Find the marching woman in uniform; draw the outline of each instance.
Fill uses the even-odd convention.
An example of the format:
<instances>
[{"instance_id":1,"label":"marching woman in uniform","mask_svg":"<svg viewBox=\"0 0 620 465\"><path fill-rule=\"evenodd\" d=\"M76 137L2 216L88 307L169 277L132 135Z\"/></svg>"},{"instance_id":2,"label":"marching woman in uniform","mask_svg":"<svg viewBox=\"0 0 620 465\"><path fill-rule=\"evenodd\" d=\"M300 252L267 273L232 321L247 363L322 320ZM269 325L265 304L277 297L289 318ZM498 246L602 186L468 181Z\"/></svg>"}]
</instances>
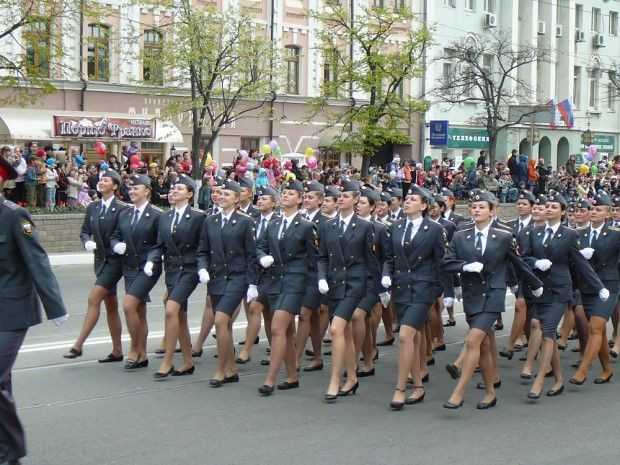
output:
<instances>
[{"instance_id":1,"label":"marching woman in uniform","mask_svg":"<svg viewBox=\"0 0 620 465\"><path fill-rule=\"evenodd\" d=\"M151 180L148 176L135 174L130 176L129 194L134 208L128 209L120 215L117 228L110 242L114 252L123 257L123 272L125 279L125 294L123 302L127 328L131 337L131 346L125 366L126 369L134 369L148 366L147 349L148 328L146 311L150 292L157 282L161 273L161 267L154 268L152 276L147 276L143 271L150 249L157 243L159 218L162 211L149 203L151 192Z\"/></svg>"},{"instance_id":2,"label":"marching woman in uniform","mask_svg":"<svg viewBox=\"0 0 620 465\"><path fill-rule=\"evenodd\" d=\"M201 283L208 283L208 291L215 315L218 355L216 372L210 382L211 387L220 387L225 384L239 381L235 363L232 335L233 314L243 299L250 302L258 298L255 230L254 219L236 210L242 188L236 181L226 180L220 194L219 204L220 214L207 217L199 235L200 243L198 250L198 274Z\"/></svg>"},{"instance_id":3,"label":"marching woman in uniform","mask_svg":"<svg viewBox=\"0 0 620 465\"><path fill-rule=\"evenodd\" d=\"M269 275L271 284L268 290L270 307L273 311L271 333L271 359L265 382L258 389L263 396L272 395L280 366L283 360L287 371L287 379L277 386L280 391L299 387L297 376L297 357L295 345L295 316L299 314L307 292L307 278L308 270L316 267L318 241L314 224L303 217L298 211L303 200L304 190L302 183L296 180L291 180L283 185L281 197L282 216L267 226L266 234L262 236L257 248L257 256L260 265Z\"/></svg>"},{"instance_id":4,"label":"marching woman in uniform","mask_svg":"<svg viewBox=\"0 0 620 465\"><path fill-rule=\"evenodd\" d=\"M367 277L369 272L378 290L381 279L381 271L376 256L373 251L374 241L373 226L355 215L354 209L359 196L359 186L356 181L346 178L341 181L341 191L338 201L339 216L326 222L323 228L321 241L319 245L318 278L319 291L328 296L328 304L331 320L332 350L332 370L330 382L325 397L326 402L334 402L338 396L344 396L355 393L359 385L357 379L355 353L350 322L353 313L366 293ZM341 390L340 382L343 365L346 365L347 380Z\"/></svg>"},{"instance_id":5,"label":"marching woman in uniform","mask_svg":"<svg viewBox=\"0 0 620 465\"><path fill-rule=\"evenodd\" d=\"M598 355L602 368L602 374L593 380L595 384L603 384L609 382L612 376L609 348L607 343L606 332L607 322L611 316L617 303L619 285L618 266L620 255L620 231L607 223L611 213L612 200L607 194L601 193L592 199L591 222L589 227L579 232L580 236L581 254L587 259L609 293L608 298L595 288L591 287L586 280L579 280L580 293L584 309L589 322L589 331L582 361L577 371L569 381L573 384L580 385L586 380L586 376L594 358Z\"/></svg>"},{"instance_id":6,"label":"marching woman in uniform","mask_svg":"<svg viewBox=\"0 0 620 465\"><path fill-rule=\"evenodd\" d=\"M571 263L578 267L581 278L599 293L600 298L606 300L609 294L585 258L579 251L578 233L560 224L567 206L565 197L553 191L548 197L545 226L533 228L524 244L523 257L544 284L544 293L540 295L533 291L535 307L532 317L532 328L539 325L542 332L542 349L539 370L531 389L527 395L529 399L536 400L540 398L544 385L545 376L550 365L555 378L553 388L547 392L547 396L555 396L561 394L564 388L563 379L556 340L557 327L572 298L572 281L569 267Z\"/></svg>"},{"instance_id":7,"label":"marching woman in uniform","mask_svg":"<svg viewBox=\"0 0 620 465\"><path fill-rule=\"evenodd\" d=\"M510 263L534 290L534 295L542 295L542 283L519 256L515 241L511 233L491 226L495 207L495 198L490 192L482 190L474 194L470 208L474 223L473 227L456 232L448 250L441 263L442 270L461 274L461 281L463 292L463 307L470 330L467 337L464 361L459 381L448 401L443 404L444 408L457 409L463 405L465 390L478 364L486 387L486 394L482 402L476 405L478 409L487 409L495 406L497 401L494 390L495 374L491 352L490 336L493 332L493 326L500 313L505 311L506 279L507 268Z\"/></svg>"},{"instance_id":8,"label":"marching woman in uniform","mask_svg":"<svg viewBox=\"0 0 620 465\"><path fill-rule=\"evenodd\" d=\"M99 363L120 362L124 359L121 341L122 325L118 311L117 284L123 276L122 263L122 258L114 253L110 244L110 239L117 227L119 215L126 208L125 204L115 199L114 194L121 182L121 178L115 171L108 169L102 173L97 188L103 197L100 201L92 202L87 208L81 231L81 241L86 251L93 252L95 257L94 264L96 279L88 298L88 307L81 332L73 347L62 357L70 359L81 357L84 343L94 328L99 318L101 303L105 303L108 325L112 341L112 352L106 357L99 359Z\"/></svg>"},{"instance_id":9,"label":"marching woman in uniform","mask_svg":"<svg viewBox=\"0 0 620 465\"><path fill-rule=\"evenodd\" d=\"M442 226L428 218L429 209L432 199L430 192L414 184L406 194L402 209L407 218L398 220L391 225L389 247L382 285L386 287L392 286L392 299L401 325L399 335L399 360L398 373L394 395L390 405L393 410L401 410L404 404L416 404L423 400L425 394L421 376L419 359L421 340L420 331L424 330L428 312L436 298L436 282L445 250L446 235ZM406 398L405 391L408 374L413 373L414 389L410 397Z\"/></svg>"},{"instance_id":10,"label":"marching woman in uniform","mask_svg":"<svg viewBox=\"0 0 620 465\"><path fill-rule=\"evenodd\" d=\"M191 349L191 343L187 319L188 299L197 286L197 263L196 254L200 232L204 218L204 212L192 209L189 204L195 193L196 184L188 175L180 174L178 180L171 189L174 200L174 208L167 213L160 215L157 241L148 254L148 260L144 266L144 274L149 277L154 276L161 264L163 255L166 288L168 296L165 307L165 354L158 371L154 374L154 378L159 380L171 375L175 376L190 375L194 372ZM173 368L173 361L177 339L178 339L184 362L178 371Z\"/></svg>"},{"instance_id":11,"label":"marching woman in uniform","mask_svg":"<svg viewBox=\"0 0 620 465\"><path fill-rule=\"evenodd\" d=\"M376 331L382 315L382 309L389 305L389 293L383 294L383 289L377 289L372 280L372 276L368 275L366 295L363 297L353 315L352 324L353 337L357 360L360 353L363 353L364 368L357 371L357 377L373 376L375 372L373 359L377 349L376 344ZM367 184L360 188L360 196L356 208L356 212L362 219L371 223L374 231L374 244L373 249L382 271L386 263L390 237L387 224L376 221L373 217L376 203L380 201L380 193ZM382 302L379 296L380 291L386 299Z\"/></svg>"}]
</instances>

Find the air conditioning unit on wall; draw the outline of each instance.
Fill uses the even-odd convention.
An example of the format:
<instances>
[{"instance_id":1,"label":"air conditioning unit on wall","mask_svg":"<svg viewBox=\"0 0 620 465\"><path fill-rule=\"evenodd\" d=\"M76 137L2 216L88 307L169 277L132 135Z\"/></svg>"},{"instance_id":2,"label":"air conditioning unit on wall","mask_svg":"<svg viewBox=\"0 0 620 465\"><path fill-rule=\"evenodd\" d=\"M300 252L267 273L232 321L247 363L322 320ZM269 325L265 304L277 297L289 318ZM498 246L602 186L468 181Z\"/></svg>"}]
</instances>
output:
<instances>
[{"instance_id":1,"label":"air conditioning unit on wall","mask_svg":"<svg viewBox=\"0 0 620 465\"><path fill-rule=\"evenodd\" d=\"M486 13L484 17L484 27L490 28L492 27L496 27L497 25L497 18L495 14L491 13Z\"/></svg>"},{"instance_id":2,"label":"air conditioning unit on wall","mask_svg":"<svg viewBox=\"0 0 620 465\"><path fill-rule=\"evenodd\" d=\"M598 33L593 36L593 46L599 48L604 47L605 45L604 37L602 34L598 34Z\"/></svg>"},{"instance_id":3,"label":"air conditioning unit on wall","mask_svg":"<svg viewBox=\"0 0 620 465\"><path fill-rule=\"evenodd\" d=\"M576 29L575 34L575 41L578 42L585 42L585 32L578 29Z\"/></svg>"}]
</instances>

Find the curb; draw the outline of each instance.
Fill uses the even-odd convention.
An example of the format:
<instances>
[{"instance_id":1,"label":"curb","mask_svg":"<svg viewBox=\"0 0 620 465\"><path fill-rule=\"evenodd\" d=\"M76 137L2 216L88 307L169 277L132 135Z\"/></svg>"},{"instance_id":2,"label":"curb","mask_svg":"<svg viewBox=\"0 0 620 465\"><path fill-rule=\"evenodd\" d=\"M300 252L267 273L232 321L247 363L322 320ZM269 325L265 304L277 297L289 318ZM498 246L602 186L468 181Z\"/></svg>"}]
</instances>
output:
<instances>
[{"instance_id":1,"label":"curb","mask_svg":"<svg viewBox=\"0 0 620 465\"><path fill-rule=\"evenodd\" d=\"M91 253L71 253L67 254L52 254L48 255L50 262L51 266L76 265L92 265L94 260L94 255Z\"/></svg>"}]
</instances>

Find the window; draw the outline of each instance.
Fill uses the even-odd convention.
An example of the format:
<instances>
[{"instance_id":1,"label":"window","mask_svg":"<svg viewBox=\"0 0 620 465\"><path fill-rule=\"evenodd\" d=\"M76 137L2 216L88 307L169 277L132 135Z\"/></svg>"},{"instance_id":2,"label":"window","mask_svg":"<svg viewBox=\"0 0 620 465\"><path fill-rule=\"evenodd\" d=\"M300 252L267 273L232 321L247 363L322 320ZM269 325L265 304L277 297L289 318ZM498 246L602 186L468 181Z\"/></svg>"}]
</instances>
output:
<instances>
[{"instance_id":1,"label":"window","mask_svg":"<svg viewBox=\"0 0 620 465\"><path fill-rule=\"evenodd\" d=\"M456 0L443 0L443 5L449 7L456 8Z\"/></svg>"},{"instance_id":2,"label":"window","mask_svg":"<svg viewBox=\"0 0 620 465\"><path fill-rule=\"evenodd\" d=\"M579 108L581 105L581 67L577 66L574 67L573 86L573 103L575 108Z\"/></svg>"},{"instance_id":3,"label":"window","mask_svg":"<svg viewBox=\"0 0 620 465\"><path fill-rule=\"evenodd\" d=\"M29 24L23 33L26 53L25 60L26 72L29 76L42 78L50 77L50 33L49 22L42 20L38 20Z\"/></svg>"},{"instance_id":4,"label":"window","mask_svg":"<svg viewBox=\"0 0 620 465\"><path fill-rule=\"evenodd\" d=\"M617 36L618 34L618 12L616 12L610 11L609 16L609 34L613 36Z\"/></svg>"},{"instance_id":5,"label":"window","mask_svg":"<svg viewBox=\"0 0 620 465\"><path fill-rule=\"evenodd\" d=\"M465 9L473 11L475 10L476 3L475 0L465 0Z\"/></svg>"},{"instance_id":6,"label":"window","mask_svg":"<svg viewBox=\"0 0 620 465\"><path fill-rule=\"evenodd\" d=\"M373 0L373 6L377 8L384 8L384 0Z\"/></svg>"},{"instance_id":7,"label":"window","mask_svg":"<svg viewBox=\"0 0 620 465\"><path fill-rule=\"evenodd\" d=\"M323 71L323 86L325 95L334 97L337 96L338 86L337 80L338 78L338 50L327 50L324 52Z\"/></svg>"},{"instance_id":8,"label":"window","mask_svg":"<svg viewBox=\"0 0 620 465\"><path fill-rule=\"evenodd\" d=\"M445 47L443 55L443 79L445 83L450 83L453 77L454 61L454 51Z\"/></svg>"},{"instance_id":9,"label":"window","mask_svg":"<svg viewBox=\"0 0 620 465\"><path fill-rule=\"evenodd\" d=\"M580 30L583 30L583 5L579 4L575 4L575 27Z\"/></svg>"},{"instance_id":10,"label":"window","mask_svg":"<svg viewBox=\"0 0 620 465\"><path fill-rule=\"evenodd\" d=\"M599 82L601 71L596 63L592 69L591 68L589 79L589 99L588 101L589 109L598 110L599 104Z\"/></svg>"},{"instance_id":11,"label":"window","mask_svg":"<svg viewBox=\"0 0 620 465\"><path fill-rule=\"evenodd\" d=\"M319 147L320 158L323 162L323 168L332 168L340 165L340 154L339 152L327 147Z\"/></svg>"},{"instance_id":12,"label":"window","mask_svg":"<svg viewBox=\"0 0 620 465\"><path fill-rule=\"evenodd\" d=\"M394 1L395 9L399 9L407 7L406 6L406 1L404 0L396 0Z\"/></svg>"},{"instance_id":13,"label":"window","mask_svg":"<svg viewBox=\"0 0 620 465\"><path fill-rule=\"evenodd\" d=\"M614 83L610 81L607 86L607 107L610 111L614 111L614 107L616 94L615 89Z\"/></svg>"},{"instance_id":14,"label":"window","mask_svg":"<svg viewBox=\"0 0 620 465\"><path fill-rule=\"evenodd\" d=\"M259 138L249 137L241 137L241 149L245 150L249 152L252 150L259 150L259 146L260 142Z\"/></svg>"},{"instance_id":15,"label":"window","mask_svg":"<svg viewBox=\"0 0 620 465\"><path fill-rule=\"evenodd\" d=\"M299 94L300 49L299 47L293 46L286 46L285 49L286 71L286 87L285 92L289 94Z\"/></svg>"},{"instance_id":16,"label":"window","mask_svg":"<svg viewBox=\"0 0 620 465\"><path fill-rule=\"evenodd\" d=\"M483 61L482 66L485 71L490 76L493 72L493 64L494 56L490 54L484 54L483 57Z\"/></svg>"},{"instance_id":17,"label":"window","mask_svg":"<svg viewBox=\"0 0 620 465\"><path fill-rule=\"evenodd\" d=\"M597 32L601 33L601 10L597 8L592 8L591 26L591 30Z\"/></svg>"},{"instance_id":18,"label":"window","mask_svg":"<svg viewBox=\"0 0 620 465\"><path fill-rule=\"evenodd\" d=\"M143 80L148 83L158 85L163 85L163 64L161 60L161 57L163 46L162 34L155 30L147 30L144 34L143 68Z\"/></svg>"},{"instance_id":19,"label":"window","mask_svg":"<svg viewBox=\"0 0 620 465\"><path fill-rule=\"evenodd\" d=\"M109 71L110 67L109 58L109 27L98 24L89 24L89 29L87 67L88 78L94 80L105 81L109 80Z\"/></svg>"},{"instance_id":20,"label":"window","mask_svg":"<svg viewBox=\"0 0 620 465\"><path fill-rule=\"evenodd\" d=\"M487 13L496 13L496 0L484 0L484 11Z\"/></svg>"}]
</instances>

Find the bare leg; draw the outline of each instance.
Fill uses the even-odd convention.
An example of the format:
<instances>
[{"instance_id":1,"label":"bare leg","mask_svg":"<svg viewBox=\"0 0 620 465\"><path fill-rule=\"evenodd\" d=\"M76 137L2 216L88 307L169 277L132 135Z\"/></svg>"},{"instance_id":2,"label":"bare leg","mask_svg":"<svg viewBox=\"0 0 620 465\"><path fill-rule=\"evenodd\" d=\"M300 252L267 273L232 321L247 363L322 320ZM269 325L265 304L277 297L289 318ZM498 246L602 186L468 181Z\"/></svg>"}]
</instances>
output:
<instances>
[{"instance_id":1,"label":"bare leg","mask_svg":"<svg viewBox=\"0 0 620 465\"><path fill-rule=\"evenodd\" d=\"M588 326L588 321L582 304L575 307L574 315L575 319L575 328L576 328L579 341L581 355L583 356L584 351L587 344L588 335L589 331Z\"/></svg>"},{"instance_id":2,"label":"bare leg","mask_svg":"<svg viewBox=\"0 0 620 465\"><path fill-rule=\"evenodd\" d=\"M304 353L308 337L309 337L311 329L311 320L313 311L310 308L302 307L299 314L298 319L298 327L296 339L297 363L298 367L301 363L301 360ZM283 329L286 331L286 328ZM316 351L315 356L316 358Z\"/></svg>"},{"instance_id":3,"label":"bare leg","mask_svg":"<svg viewBox=\"0 0 620 465\"><path fill-rule=\"evenodd\" d=\"M509 338L506 345L506 349L510 350L514 350L515 343L523 332L526 319L526 313L527 313L525 300L521 298L517 298L515 302L515 312L513 321Z\"/></svg>"},{"instance_id":4,"label":"bare leg","mask_svg":"<svg viewBox=\"0 0 620 465\"><path fill-rule=\"evenodd\" d=\"M557 348L555 338L551 338L543 336L542 341L542 350L541 352L539 369L531 389L532 393L539 394L543 391L545 376L549 369L555 350L557 353ZM559 371L555 374L556 378L562 378L560 363L555 368Z\"/></svg>"},{"instance_id":5,"label":"bare leg","mask_svg":"<svg viewBox=\"0 0 620 465\"><path fill-rule=\"evenodd\" d=\"M192 367L193 363L191 349L191 341L188 323L187 318L187 311L183 309L179 312L179 332L178 337L179 343L183 357L183 364L180 369L181 371L186 370Z\"/></svg>"},{"instance_id":6,"label":"bare leg","mask_svg":"<svg viewBox=\"0 0 620 465\"><path fill-rule=\"evenodd\" d=\"M362 308L357 308L354 312L351 322L352 330L352 336L354 347L354 357L355 361L357 361L361 352L364 341L366 334L366 325L365 323L366 313Z\"/></svg>"},{"instance_id":7,"label":"bare leg","mask_svg":"<svg viewBox=\"0 0 620 465\"><path fill-rule=\"evenodd\" d=\"M405 402L405 397L406 381L414 365L414 356L416 349L414 342L417 330L409 325L402 325L399 334L399 360L396 384L396 388L392 400L396 402ZM419 370L416 370L418 379L414 378L414 385L418 386L422 386L421 378L419 374Z\"/></svg>"},{"instance_id":8,"label":"bare leg","mask_svg":"<svg viewBox=\"0 0 620 465\"><path fill-rule=\"evenodd\" d=\"M123 303L127 329L130 335L131 339L130 349L128 355L128 360L136 361L140 361L140 350L139 346L141 343L141 334L143 330L141 320L138 315L139 309L142 303L140 300L133 296L129 295L125 295Z\"/></svg>"},{"instance_id":9,"label":"bare leg","mask_svg":"<svg viewBox=\"0 0 620 465\"><path fill-rule=\"evenodd\" d=\"M387 308L384 308L382 314L382 319L384 327L385 334L384 341L390 340L394 338L393 329L394 322L393 313L393 305L391 301Z\"/></svg>"},{"instance_id":10,"label":"bare leg","mask_svg":"<svg viewBox=\"0 0 620 465\"><path fill-rule=\"evenodd\" d=\"M277 375L283 360L286 359L285 353L293 348L293 366L292 371L294 374L294 378L288 381L293 382L297 380L295 365L294 338L290 344L294 347L288 348L287 335L291 331L293 319L293 315L285 310L276 310L273 315L271 332L272 336L271 351L271 359L267 375L263 384L273 387L276 383ZM292 373L289 372L289 379Z\"/></svg>"},{"instance_id":11,"label":"bare leg","mask_svg":"<svg viewBox=\"0 0 620 465\"><path fill-rule=\"evenodd\" d=\"M248 324L246 330L246 343L243 347L238 357L240 360L251 360L251 352L254 344L253 343L257 337L261 327L263 305L255 300L250 303L248 313ZM247 343L247 341L251 341L252 343Z\"/></svg>"},{"instance_id":12,"label":"bare leg","mask_svg":"<svg viewBox=\"0 0 620 465\"><path fill-rule=\"evenodd\" d=\"M578 369L573 378L580 381L585 379L588 371L594 359L599 353L602 345L607 343L603 339L607 322L604 318L593 316L590 319L589 332L587 344L584 352L582 361ZM607 375L611 373L611 368L609 362L609 354L607 349L607 353L606 366L603 366L603 372L607 371Z\"/></svg>"},{"instance_id":13,"label":"bare leg","mask_svg":"<svg viewBox=\"0 0 620 465\"><path fill-rule=\"evenodd\" d=\"M232 317L223 312L217 311L215 315L215 324L217 335L217 347L218 351L217 366L213 378L217 380L223 380L227 375L226 371L227 359L229 355L233 353L233 345L232 336L229 329L229 324Z\"/></svg>"},{"instance_id":14,"label":"bare leg","mask_svg":"<svg viewBox=\"0 0 620 465\"><path fill-rule=\"evenodd\" d=\"M479 329L474 328L469 331L465 345L465 357L463 362L463 366L461 370L461 375L455 388L449 400L454 404L459 404L463 399L466 388L480 359L480 350L482 341L487 335L485 332Z\"/></svg>"},{"instance_id":15,"label":"bare leg","mask_svg":"<svg viewBox=\"0 0 620 465\"><path fill-rule=\"evenodd\" d=\"M499 374L493 360L492 353L494 349L496 352L494 337L488 335L481 341L479 364L480 370L486 389L486 394L482 402L491 402L495 397L494 383L499 380Z\"/></svg>"},{"instance_id":16,"label":"bare leg","mask_svg":"<svg viewBox=\"0 0 620 465\"><path fill-rule=\"evenodd\" d=\"M112 353L116 356L121 356L123 352L121 340L122 332L122 324L118 309L118 299L116 294L109 294L104 298L107 320L113 346Z\"/></svg>"},{"instance_id":17,"label":"bare leg","mask_svg":"<svg viewBox=\"0 0 620 465\"><path fill-rule=\"evenodd\" d=\"M88 306L81 331L76 341L72 347L80 352L83 348L84 343L98 322L101 308L101 303L110 292L106 289L98 285L94 285L88 297ZM118 355L122 354L121 350Z\"/></svg>"},{"instance_id":18,"label":"bare leg","mask_svg":"<svg viewBox=\"0 0 620 465\"><path fill-rule=\"evenodd\" d=\"M354 346L352 325L350 322L345 328L344 334L346 343L344 362L347 374L347 380L343 386L343 390L350 390L357 382L357 365L355 345Z\"/></svg>"},{"instance_id":19,"label":"bare leg","mask_svg":"<svg viewBox=\"0 0 620 465\"><path fill-rule=\"evenodd\" d=\"M560 331L560 339L558 340L558 344L563 347L566 347L568 343L568 337L570 333L575 326L575 318L573 309L569 308L565 311Z\"/></svg>"},{"instance_id":20,"label":"bare leg","mask_svg":"<svg viewBox=\"0 0 620 465\"><path fill-rule=\"evenodd\" d=\"M180 304L172 300L168 300L166 304L165 313L165 336L166 350L158 371L161 373L166 373L173 367L173 358L180 330L179 317L179 313L182 312L182 308Z\"/></svg>"},{"instance_id":21,"label":"bare leg","mask_svg":"<svg viewBox=\"0 0 620 465\"><path fill-rule=\"evenodd\" d=\"M500 381L500 377L498 363L498 352L497 345L494 333L487 336L487 343L482 344L484 345L488 344L488 348L486 348L488 355L491 359L492 364L491 365L492 369L491 374L492 379L493 377L493 382L497 382ZM482 366L480 366L480 370L482 371Z\"/></svg>"},{"instance_id":22,"label":"bare leg","mask_svg":"<svg viewBox=\"0 0 620 465\"><path fill-rule=\"evenodd\" d=\"M340 380L344 363L346 347L345 332L345 328L349 323L344 319L338 316L334 316L330 326L332 341L332 369L330 382L327 390L327 394L336 395L340 388Z\"/></svg>"},{"instance_id":23,"label":"bare leg","mask_svg":"<svg viewBox=\"0 0 620 465\"><path fill-rule=\"evenodd\" d=\"M214 325L215 316L213 310L210 297L206 296L205 305L200 331L191 349L195 352L201 352L205 341Z\"/></svg>"},{"instance_id":24,"label":"bare leg","mask_svg":"<svg viewBox=\"0 0 620 465\"><path fill-rule=\"evenodd\" d=\"M532 319L531 324L530 337L528 341L528 356L527 360L524 364L522 371L523 374L530 375L532 374L533 370L534 361L538 353L542 343L542 330L538 319Z\"/></svg>"}]
</instances>

